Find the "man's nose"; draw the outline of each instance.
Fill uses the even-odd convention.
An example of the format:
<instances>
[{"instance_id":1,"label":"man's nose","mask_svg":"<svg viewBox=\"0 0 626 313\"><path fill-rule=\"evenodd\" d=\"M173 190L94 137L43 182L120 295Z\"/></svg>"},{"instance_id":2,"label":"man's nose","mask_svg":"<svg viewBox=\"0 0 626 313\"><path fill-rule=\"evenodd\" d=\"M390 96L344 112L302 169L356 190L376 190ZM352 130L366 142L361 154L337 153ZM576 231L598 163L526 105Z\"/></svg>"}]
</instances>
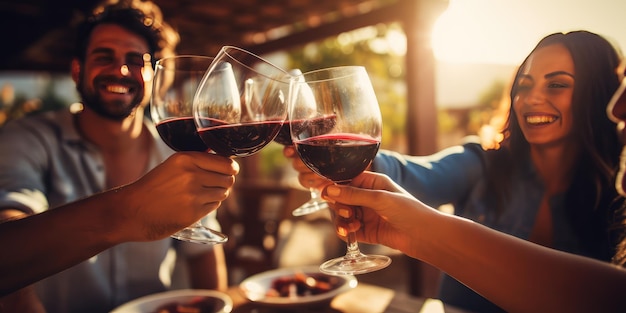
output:
<instances>
[{"instance_id":1,"label":"man's nose","mask_svg":"<svg viewBox=\"0 0 626 313\"><path fill-rule=\"evenodd\" d=\"M120 74L122 74L122 76L129 76L130 74L130 69L128 69L128 65L124 64L123 63L121 67L120 65Z\"/></svg>"},{"instance_id":2,"label":"man's nose","mask_svg":"<svg viewBox=\"0 0 626 313\"><path fill-rule=\"evenodd\" d=\"M108 65L108 72L115 75L121 75L122 77L126 77L131 75L131 69L123 58L116 58L115 60Z\"/></svg>"},{"instance_id":3,"label":"man's nose","mask_svg":"<svg viewBox=\"0 0 626 313\"><path fill-rule=\"evenodd\" d=\"M121 65L120 70L120 74L123 76L128 76L130 75L130 71L128 66L126 64L122 64L124 65Z\"/></svg>"}]
</instances>

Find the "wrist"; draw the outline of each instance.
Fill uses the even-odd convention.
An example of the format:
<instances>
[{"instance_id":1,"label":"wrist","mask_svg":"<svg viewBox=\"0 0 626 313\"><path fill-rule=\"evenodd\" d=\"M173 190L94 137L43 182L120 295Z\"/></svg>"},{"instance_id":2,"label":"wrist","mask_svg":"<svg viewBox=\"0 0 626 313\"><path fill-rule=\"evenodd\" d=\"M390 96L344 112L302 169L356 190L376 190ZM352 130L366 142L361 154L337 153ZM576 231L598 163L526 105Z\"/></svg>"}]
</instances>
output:
<instances>
[{"instance_id":1,"label":"wrist","mask_svg":"<svg viewBox=\"0 0 626 313\"><path fill-rule=\"evenodd\" d=\"M442 246L447 245L447 233L446 229L452 221L455 216L440 212L434 209L430 209L421 212L416 215L417 222L410 232L410 241L408 254L413 257L424 261L429 260L433 257L438 257L441 252Z\"/></svg>"}]
</instances>

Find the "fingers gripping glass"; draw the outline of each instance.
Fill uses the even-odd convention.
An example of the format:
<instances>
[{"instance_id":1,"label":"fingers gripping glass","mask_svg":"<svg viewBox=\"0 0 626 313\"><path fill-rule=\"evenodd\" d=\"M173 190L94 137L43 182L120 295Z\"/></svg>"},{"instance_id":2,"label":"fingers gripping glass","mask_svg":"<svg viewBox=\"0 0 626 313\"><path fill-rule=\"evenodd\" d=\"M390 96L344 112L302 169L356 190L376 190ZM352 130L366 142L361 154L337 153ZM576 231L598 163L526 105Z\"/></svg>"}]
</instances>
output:
<instances>
[{"instance_id":1,"label":"fingers gripping glass","mask_svg":"<svg viewBox=\"0 0 626 313\"><path fill-rule=\"evenodd\" d=\"M158 60L155 67L150 109L151 117L155 124L158 132L165 143L175 151L207 151L207 147L198 135L193 118L192 107L195 92L204 74L213 60L211 57L192 55L182 55L173 57L169 57ZM204 226L200 220L192 225L181 230L171 236L176 239L198 243L224 243L228 238L223 234Z\"/></svg>"}]
</instances>

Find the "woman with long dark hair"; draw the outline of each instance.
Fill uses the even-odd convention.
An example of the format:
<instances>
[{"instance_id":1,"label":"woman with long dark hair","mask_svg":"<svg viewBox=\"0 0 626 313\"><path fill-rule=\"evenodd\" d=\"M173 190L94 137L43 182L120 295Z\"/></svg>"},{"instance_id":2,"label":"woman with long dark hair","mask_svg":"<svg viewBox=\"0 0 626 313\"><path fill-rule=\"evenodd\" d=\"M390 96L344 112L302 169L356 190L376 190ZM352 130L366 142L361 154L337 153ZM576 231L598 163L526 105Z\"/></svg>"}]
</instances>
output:
<instances>
[{"instance_id":1,"label":"woman with long dark hair","mask_svg":"<svg viewBox=\"0 0 626 313\"><path fill-rule=\"evenodd\" d=\"M501 140L495 149L484 149L480 142L476 141L449 148L430 156L405 156L382 150L371 165L373 171L385 174L425 204L436 207L445 204L453 204L455 213L499 231L552 248L607 261L614 255L615 240L610 233L612 214L621 201L612 185L618 166L620 144L612 121L606 116L606 106L619 84L615 70L619 64L619 53L610 42L601 36L587 31L550 34L541 40L519 67L514 79L510 93L509 109L505 111L504 124L499 130ZM445 274L441 282L439 297L445 302L476 312L497 312L502 310ZM300 172L299 181L305 186L321 184L295 157L293 166ZM468 239L466 244L471 247L476 241ZM285 155L293 155L287 149Z\"/></svg>"}]
</instances>

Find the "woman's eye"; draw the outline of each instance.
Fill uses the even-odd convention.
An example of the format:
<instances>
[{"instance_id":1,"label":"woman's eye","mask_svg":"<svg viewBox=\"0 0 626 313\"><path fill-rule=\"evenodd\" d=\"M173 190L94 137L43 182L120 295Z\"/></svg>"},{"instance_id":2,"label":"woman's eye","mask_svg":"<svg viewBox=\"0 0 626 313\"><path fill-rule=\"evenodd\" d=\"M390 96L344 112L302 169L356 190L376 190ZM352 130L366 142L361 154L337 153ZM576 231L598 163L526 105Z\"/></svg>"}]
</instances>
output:
<instances>
[{"instance_id":1,"label":"woman's eye","mask_svg":"<svg viewBox=\"0 0 626 313\"><path fill-rule=\"evenodd\" d=\"M522 83L517 85L516 90L518 92L523 92L528 90L532 88L532 85L527 83Z\"/></svg>"},{"instance_id":2,"label":"woman's eye","mask_svg":"<svg viewBox=\"0 0 626 313\"><path fill-rule=\"evenodd\" d=\"M548 86L550 88L565 88L569 87L569 84L557 82L551 82L553 83L549 83Z\"/></svg>"},{"instance_id":3,"label":"woman's eye","mask_svg":"<svg viewBox=\"0 0 626 313\"><path fill-rule=\"evenodd\" d=\"M516 82L515 85L516 92L521 92L526 91L532 88L533 84L533 80L527 77L518 77Z\"/></svg>"}]
</instances>

